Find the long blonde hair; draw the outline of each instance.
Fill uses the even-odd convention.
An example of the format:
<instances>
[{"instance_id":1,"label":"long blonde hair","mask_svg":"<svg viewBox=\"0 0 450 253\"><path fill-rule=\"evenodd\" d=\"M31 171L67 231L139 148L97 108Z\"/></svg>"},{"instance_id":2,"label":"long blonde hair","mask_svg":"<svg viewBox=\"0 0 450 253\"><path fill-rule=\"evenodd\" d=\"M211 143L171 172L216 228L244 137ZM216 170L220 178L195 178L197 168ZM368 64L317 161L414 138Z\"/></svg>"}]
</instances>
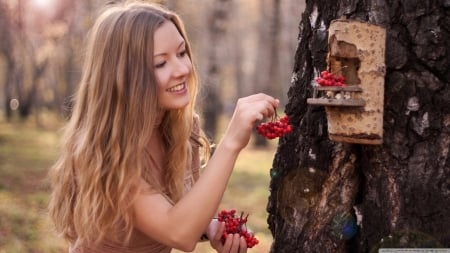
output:
<instances>
[{"instance_id":1,"label":"long blonde hair","mask_svg":"<svg viewBox=\"0 0 450 253\"><path fill-rule=\"evenodd\" d=\"M55 224L56 230L64 236L70 243L88 245L107 239L119 242L124 237L129 239L133 231L133 214L131 208L134 199L141 191L138 186L143 174L148 167L148 146L159 112L155 78L153 71L153 33L165 22L173 22L185 40L187 53L192 61L191 50L183 24L178 16L158 5L140 2L129 2L110 6L102 12L90 31L82 77L78 91L75 97L72 115L64 130L60 157L49 171L53 189L49 205L49 213ZM166 151L162 184L154 182L154 186L164 192L175 202L182 196L184 172L190 166L193 142L198 142L201 138L192 131L195 100L198 88L196 71L194 67L189 82L191 100L189 105L182 109L166 112L160 124Z\"/></svg>"}]
</instances>

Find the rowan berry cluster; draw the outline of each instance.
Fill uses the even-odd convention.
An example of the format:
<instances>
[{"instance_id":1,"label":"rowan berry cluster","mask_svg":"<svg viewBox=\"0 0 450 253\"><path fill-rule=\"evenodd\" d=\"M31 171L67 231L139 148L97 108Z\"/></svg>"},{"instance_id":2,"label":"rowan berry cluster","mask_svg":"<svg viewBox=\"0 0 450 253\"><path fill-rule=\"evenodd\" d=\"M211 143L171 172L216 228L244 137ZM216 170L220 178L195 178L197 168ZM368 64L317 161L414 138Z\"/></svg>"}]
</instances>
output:
<instances>
[{"instance_id":1,"label":"rowan berry cluster","mask_svg":"<svg viewBox=\"0 0 450 253\"><path fill-rule=\"evenodd\" d=\"M289 123L289 119L287 115L286 115L276 120L276 118L275 118L270 121L263 123L262 123L256 127L257 132L264 137L268 139L272 139L283 136L283 135L291 132L292 131L292 127Z\"/></svg>"},{"instance_id":2,"label":"rowan berry cluster","mask_svg":"<svg viewBox=\"0 0 450 253\"><path fill-rule=\"evenodd\" d=\"M251 233L247 231L246 224L249 215L248 214L243 218L244 214L241 212L240 216L236 216L236 210L232 209L233 210L221 210L218 214L218 221L225 222L226 229L225 229L224 233L221 238L223 243L224 243L229 233L230 234L234 234L238 233L245 238L247 244L247 248L251 248L259 243L258 239Z\"/></svg>"},{"instance_id":3,"label":"rowan berry cluster","mask_svg":"<svg viewBox=\"0 0 450 253\"><path fill-rule=\"evenodd\" d=\"M320 77L316 77L315 80L319 85L324 86L344 86L346 85L345 81L345 77L340 75L337 75L333 73L326 71L326 70L321 72L321 76Z\"/></svg>"}]
</instances>

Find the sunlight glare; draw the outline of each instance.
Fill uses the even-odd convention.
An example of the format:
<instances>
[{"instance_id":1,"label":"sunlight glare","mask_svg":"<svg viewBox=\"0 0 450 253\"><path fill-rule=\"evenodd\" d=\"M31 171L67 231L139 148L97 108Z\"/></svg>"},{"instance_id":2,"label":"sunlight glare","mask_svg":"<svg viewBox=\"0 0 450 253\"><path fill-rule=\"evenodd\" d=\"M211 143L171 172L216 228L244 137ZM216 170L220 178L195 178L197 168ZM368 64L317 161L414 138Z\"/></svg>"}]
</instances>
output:
<instances>
[{"instance_id":1,"label":"sunlight glare","mask_svg":"<svg viewBox=\"0 0 450 253\"><path fill-rule=\"evenodd\" d=\"M44 9L51 8L53 4L53 1L55 0L33 0L31 1L36 7Z\"/></svg>"}]
</instances>

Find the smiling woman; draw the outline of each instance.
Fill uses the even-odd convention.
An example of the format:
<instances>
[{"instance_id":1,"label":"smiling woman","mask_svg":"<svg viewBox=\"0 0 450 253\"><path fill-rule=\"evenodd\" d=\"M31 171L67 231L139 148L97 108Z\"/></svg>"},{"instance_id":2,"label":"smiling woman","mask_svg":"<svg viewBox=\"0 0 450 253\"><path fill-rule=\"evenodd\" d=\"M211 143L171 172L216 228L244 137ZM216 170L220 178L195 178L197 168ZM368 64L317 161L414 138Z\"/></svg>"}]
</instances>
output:
<instances>
[{"instance_id":1,"label":"smiling woman","mask_svg":"<svg viewBox=\"0 0 450 253\"><path fill-rule=\"evenodd\" d=\"M119 253L134 252L169 253L173 248L190 253L206 234L212 248L221 253L246 253L248 246L244 238L237 234L231 234L222 242L226 223L213 219L226 189L240 151L248 144L256 122L273 116L280 100L261 93L239 98L223 137L210 156L210 142L201 130L199 117L195 109L198 86L197 73L192 62L192 50L183 23L179 16L161 5L137 1L108 5L95 21L89 33L81 80L74 100L72 114L63 134L60 154L50 172L52 192L49 202L49 214L57 230L69 243L71 253L97 252Z\"/></svg>"}]
</instances>

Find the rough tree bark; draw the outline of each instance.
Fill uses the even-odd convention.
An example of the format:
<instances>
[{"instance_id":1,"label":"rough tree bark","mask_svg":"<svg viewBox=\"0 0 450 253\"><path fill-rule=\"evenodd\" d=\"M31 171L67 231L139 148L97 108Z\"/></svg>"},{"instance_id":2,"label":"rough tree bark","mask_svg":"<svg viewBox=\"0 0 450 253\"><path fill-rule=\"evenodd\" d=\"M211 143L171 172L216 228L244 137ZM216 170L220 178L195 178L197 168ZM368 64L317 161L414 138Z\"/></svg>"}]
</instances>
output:
<instances>
[{"instance_id":1,"label":"rough tree bark","mask_svg":"<svg viewBox=\"0 0 450 253\"><path fill-rule=\"evenodd\" d=\"M293 82L288 94L289 100L285 110L294 126L294 132L280 139L271 171L271 193L267 207L269 227L274 237L271 252L374 252L381 247L450 247L450 155L450 42L450 0L424 0L308 0L300 24L299 42L295 58ZM312 94L311 81L318 72L326 68L328 29L331 21L338 18L355 19L386 27L386 62L383 145L367 145L336 143L329 140L327 133L327 121L324 108L309 106L306 101ZM347 230L354 220L357 225L355 235Z\"/></svg>"}]
</instances>

